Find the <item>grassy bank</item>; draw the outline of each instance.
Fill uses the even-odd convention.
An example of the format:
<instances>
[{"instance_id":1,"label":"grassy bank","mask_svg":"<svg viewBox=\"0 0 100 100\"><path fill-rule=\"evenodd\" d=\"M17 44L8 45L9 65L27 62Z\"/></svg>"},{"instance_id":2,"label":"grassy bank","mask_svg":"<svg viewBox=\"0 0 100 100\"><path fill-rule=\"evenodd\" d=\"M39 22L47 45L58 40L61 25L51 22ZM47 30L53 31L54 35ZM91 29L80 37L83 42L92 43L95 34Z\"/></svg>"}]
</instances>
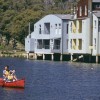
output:
<instances>
[{"instance_id":1,"label":"grassy bank","mask_svg":"<svg viewBox=\"0 0 100 100\"><path fill-rule=\"evenodd\" d=\"M22 57L27 58L27 55L25 51L17 50L0 50L0 57Z\"/></svg>"}]
</instances>

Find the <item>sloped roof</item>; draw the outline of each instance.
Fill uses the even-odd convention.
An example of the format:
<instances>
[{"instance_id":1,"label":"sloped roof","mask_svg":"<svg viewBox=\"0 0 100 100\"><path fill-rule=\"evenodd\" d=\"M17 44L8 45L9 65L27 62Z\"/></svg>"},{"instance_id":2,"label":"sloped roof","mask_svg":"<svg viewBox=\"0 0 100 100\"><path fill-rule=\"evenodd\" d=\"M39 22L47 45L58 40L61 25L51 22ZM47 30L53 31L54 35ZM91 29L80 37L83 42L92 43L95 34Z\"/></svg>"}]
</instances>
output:
<instances>
[{"instance_id":1,"label":"sloped roof","mask_svg":"<svg viewBox=\"0 0 100 100\"><path fill-rule=\"evenodd\" d=\"M100 0L94 0L91 2L100 2Z\"/></svg>"},{"instance_id":2,"label":"sloped roof","mask_svg":"<svg viewBox=\"0 0 100 100\"><path fill-rule=\"evenodd\" d=\"M97 15L95 16L100 17L100 11L96 11L95 13L94 11L94 15Z\"/></svg>"},{"instance_id":3,"label":"sloped roof","mask_svg":"<svg viewBox=\"0 0 100 100\"><path fill-rule=\"evenodd\" d=\"M60 18L61 19L71 19L71 15L69 14L52 14Z\"/></svg>"}]
</instances>

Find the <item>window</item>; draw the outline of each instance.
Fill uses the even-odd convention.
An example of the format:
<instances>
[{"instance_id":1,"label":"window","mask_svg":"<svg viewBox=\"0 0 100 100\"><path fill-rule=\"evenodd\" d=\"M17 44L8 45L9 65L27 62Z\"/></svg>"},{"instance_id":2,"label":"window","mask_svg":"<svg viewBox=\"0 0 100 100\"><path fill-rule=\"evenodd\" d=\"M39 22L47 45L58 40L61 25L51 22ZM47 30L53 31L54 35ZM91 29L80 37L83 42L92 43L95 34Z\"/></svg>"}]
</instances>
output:
<instances>
[{"instance_id":1,"label":"window","mask_svg":"<svg viewBox=\"0 0 100 100\"><path fill-rule=\"evenodd\" d=\"M42 40L37 40L37 49L42 49L43 47L43 45Z\"/></svg>"},{"instance_id":2,"label":"window","mask_svg":"<svg viewBox=\"0 0 100 100\"><path fill-rule=\"evenodd\" d=\"M82 20L77 21L79 22L79 24L78 33L82 33Z\"/></svg>"},{"instance_id":3,"label":"window","mask_svg":"<svg viewBox=\"0 0 100 100\"><path fill-rule=\"evenodd\" d=\"M54 49L60 49L60 39L55 39L54 42Z\"/></svg>"},{"instance_id":4,"label":"window","mask_svg":"<svg viewBox=\"0 0 100 100\"><path fill-rule=\"evenodd\" d=\"M61 24L59 24L59 26L58 33L61 34Z\"/></svg>"},{"instance_id":5,"label":"window","mask_svg":"<svg viewBox=\"0 0 100 100\"><path fill-rule=\"evenodd\" d=\"M72 48L72 40L71 38L70 45L71 50Z\"/></svg>"},{"instance_id":6,"label":"window","mask_svg":"<svg viewBox=\"0 0 100 100\"><path fill-rule=\"evenodd\" d=\"M57 24L55 24L55 29L57 29Z\"/></svg>"},{"instance_id":7,"label":"window","mask_svg":"<svg viewBox=\"0 0 100 100\"><path fill-rule=\"evenodd\" d=\"M85 15L87 15L87 6L85 4Z\"/></svg>"},{"instance_id":8,"label":"window","mask_svg":"<svg viewBox=\"0 0 100 100\"><path fill-rule=\"evenodd\" d=\"M100 26L100 19L99 21L99 28Z\"/></svg>"},{"instance_id":9,"label":"window","mask_svg":"<svg viewBox=\"0 0 100 100\"><path fill-rule=\"evenodd\" d=\"M96 20L94 20L94 28L96 28Z\"/></svg>"},{"instance_id":10,"label":"window","mask_svg":"<svg viewBox=\"0 0 100 100\"><path fill-rule=\"evenodd\" d=\"M58 33L57 24L55 24L55 34L57 34Z\"/></svg>"},{"instance_id":11,"label":"window","mask_svg":"<svg viewBox=\"0 0 100 100\"><path fill-rule=\"evenodd\" d=\"M98 30L100 33L100 20L98 23Z\"/></svg>"},{"instance_id":12,"label":"window","mask_svg":"<svg viewBox=\"0 0 100 100\"><path fill-rule=\"evenodd\" d=\"M72 34L72 21L70 25L71 32Z\"/></svg>"},{"instance_id":13,"label":"window","mask_svg":"<svg viewBox=\"0 0 100 100\"><path fill-rule=\"evenodd\" d=\"M50 23L44 23L44 34L50 34Z\"/></svg>"},{"instance_id":14,"label":"window","mask_svg":"<svg viewBox=\"0 0 100 100\"><path fill-rule=\"evenodd\" d=\"M96 51L96 38L94 38L94 48Z\"/></svg>"},{"instance_id":15,"label":"window","mask_svg":"<svg viewBox=\"0 0 100 100\"><path fill-rule=\"evenodd\" d=\"M43 48L46 49L50 49L50 40L43 40Z\"/></svg>"},{"instance_id":16,"label":"window","mask_svg":"<svg viewBox=\"0 0 100 100\"><path fill-rule=\"evenodd\" d=\"M76 50L76 44L77 46L76 41L76 39L73 39L72 42L72 49L75 50Z\"/></svg>"},{"instance_id":17,"label":"window","mask_svg":"<svg viewBox=\"0 0 100 100\"><path fill-rule=\"evenodd\" d=\"M59 24L59 29L61 29L61 24Z\"/></svg>"},{"instance_id":18,"label":"window","mask_svg":"<svg viewBox=\"0 0 100 100\"><path fill-rule=\"evenodd\" d=\"M97 6L96 4L96 8L100 8L100 7L99 3Z\"/></svg>"},{"instance_id":19,"label":"window","mask_svg":"<svg viewBox=\"0 0 100 100\"><path fill-rule=\"evenodd\" d=\"M81 50L82 50L82 39L79 39L78 49Z\"/></svg>"},{"instance_id":20,"label":"window","mask_svg":"<svg viewBox=\"0 0 100 100\"><path fill-rule=\"evenodd\" d=\"M68 33L68 28L69 24L67 24L67 35Z\"/></svg>"},{"instance_id":21,"label":"window","mask_svg":"<svg viewBox=\"0 0 100 100\"><path fill-rule=\"evenodd\" d=\"M41 25L39 25L39 34L43 33L41 31Z\"/></svg>"},{"instance_id":22,"label":"window","mask_svg":"<svg viewBox=\"0 0 100 100\"><path fill-rule=\"evenodd\" d=\"M82 7L80 5L80 16L82 16Z\"/></svg>"}]
</instances>

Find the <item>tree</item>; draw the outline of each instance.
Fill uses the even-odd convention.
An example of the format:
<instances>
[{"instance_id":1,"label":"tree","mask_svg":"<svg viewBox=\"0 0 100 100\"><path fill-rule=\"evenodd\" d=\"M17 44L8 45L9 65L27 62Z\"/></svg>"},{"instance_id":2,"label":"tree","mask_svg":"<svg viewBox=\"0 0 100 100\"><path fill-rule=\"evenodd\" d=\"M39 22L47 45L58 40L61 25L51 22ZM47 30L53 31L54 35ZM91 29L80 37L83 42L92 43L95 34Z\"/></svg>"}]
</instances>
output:
<instances>
[{"instance_id":1,"label":"tree","mask_svg":"<svg viewBox=\"0 0 100 100\"><path fill-rule=\"evenodd\" d=\"M32 32L34 27L34 23L35 23L45 15L53 13L64 14L70 13L71 3L71 2L75 4L77 0L47 0L0 0L0 34L2 34L2 36L5 36L8 42L7 43L8 45L11 38L15 38L16 36L16 38L19 42L24 43L24 39L28 34L28 23L31 22L31 30Z\"/></svg>"}]
</instances>

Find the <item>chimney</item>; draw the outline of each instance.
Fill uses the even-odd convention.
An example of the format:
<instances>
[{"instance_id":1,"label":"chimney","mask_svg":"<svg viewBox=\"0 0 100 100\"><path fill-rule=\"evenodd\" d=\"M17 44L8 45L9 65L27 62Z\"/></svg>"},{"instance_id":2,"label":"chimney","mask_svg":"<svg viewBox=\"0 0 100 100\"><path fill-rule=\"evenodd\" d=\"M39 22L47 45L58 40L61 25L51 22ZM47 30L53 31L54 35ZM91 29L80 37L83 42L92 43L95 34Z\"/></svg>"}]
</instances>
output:
<instances>
[{"instance_id":1,"label":"chimney","mask_svg":"<svg viewBox=\"0 0 100 100\"><path fill-rule=\"evenodd\" d=\"M89 16L91 12L92 14L92 0L88 0L88 10Z\"/></svg>"}]
</instances>

